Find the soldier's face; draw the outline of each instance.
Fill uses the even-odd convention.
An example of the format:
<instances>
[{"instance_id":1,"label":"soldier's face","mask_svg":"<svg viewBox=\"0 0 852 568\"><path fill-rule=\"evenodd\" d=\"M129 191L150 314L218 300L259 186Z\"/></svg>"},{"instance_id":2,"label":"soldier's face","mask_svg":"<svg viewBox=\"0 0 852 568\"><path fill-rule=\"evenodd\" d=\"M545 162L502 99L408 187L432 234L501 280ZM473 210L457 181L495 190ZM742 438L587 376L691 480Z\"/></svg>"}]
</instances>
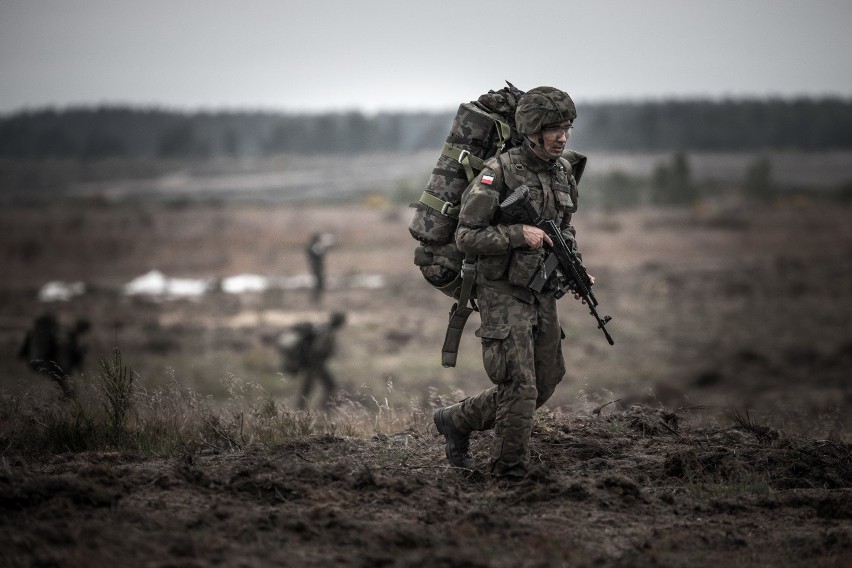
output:
<instances>
[{"instance_id":1,"label":"soldier's face","mask_svg":"<svg viewBox=\"0 0 852 568\"><path fill-rule=\"evenodd\" d=\"M567 146L567 142L571 132L572 126L572 121L564 121L564 122L549 125L542 129L541 133L542 137L542 151L548 158L553 159L559 158Z\"/></svg>"}]
</instances>

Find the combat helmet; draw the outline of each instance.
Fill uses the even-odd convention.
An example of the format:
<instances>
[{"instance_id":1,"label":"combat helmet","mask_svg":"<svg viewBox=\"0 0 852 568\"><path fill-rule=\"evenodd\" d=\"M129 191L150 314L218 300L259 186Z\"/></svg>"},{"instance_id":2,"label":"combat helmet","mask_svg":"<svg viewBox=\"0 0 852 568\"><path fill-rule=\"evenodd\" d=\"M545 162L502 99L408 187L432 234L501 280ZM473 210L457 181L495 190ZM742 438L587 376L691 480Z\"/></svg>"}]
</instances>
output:
<instances>
[{"instance_id":1,"label":"combat helmet","mask_svg":"<svg viewBox=\"0 0 852 568\"><path fill-rule=\"evenodd\" d=\"M569 95L563 91L552 87L544 86L532 89L524 94L519 100L516 109L515 116L516 130L523 135L532 135L541 131L543 126L567 121L573 121L577 115L575 106Z\"/></svg>"}]
</instances>

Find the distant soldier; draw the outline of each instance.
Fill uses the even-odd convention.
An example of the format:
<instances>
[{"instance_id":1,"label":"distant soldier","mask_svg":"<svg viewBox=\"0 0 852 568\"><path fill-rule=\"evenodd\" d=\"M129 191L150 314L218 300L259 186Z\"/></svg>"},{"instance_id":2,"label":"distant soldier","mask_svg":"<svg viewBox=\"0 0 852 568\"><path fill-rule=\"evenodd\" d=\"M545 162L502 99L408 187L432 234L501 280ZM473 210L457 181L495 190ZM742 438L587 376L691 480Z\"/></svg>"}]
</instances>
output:
<instances>
[{"instance_id":1,"label":"distant soldier","mask_svg":"<svg viewBox=\"0 0 852 568\"><path fill-rule=\"evenodd\" d=\"M308 261L314 280L314 284L312 298L315 303L320 303L325 289L325 270L324 266L326 252L336 244L333 235L321 233L314 233L306 247L306 253Z\"/></svg>"},{"instance_id":2,"label":"distant soldier","mask_svg":"<svg viewBox=\"0 0 852 568\"><path fill-rule=\"evenodd\" d=\"M326 365L334 354L336 347L335 333L345 324L346 318L342 312L334 312L327 323L315 324L308 322L298 323L280 335L277 344L282 360L282 370L286 373L304 375L297 405L300 410L306 409L311 395L318 381L322 384L324 391L322 406L327 409L332 396L338 388L336 380Z\"/></svg>"},{"instance_id":3,"label":"distant soldier","mask_svg":"<svg viewBox=\"0 0 852 568\"><path fill-rule=\"evenodd\" d=\"M82 369L86 350L80 341L81 337L88 332L90 325L86 319L78 319L72 327L60 325L55 315L49 312L36 318L31 329L27 333L17 356L24 360L33 371L46 374L56 381L66 398L70 398L74 394L69 379L75 370Z\"/></svg>"}]
</instances>

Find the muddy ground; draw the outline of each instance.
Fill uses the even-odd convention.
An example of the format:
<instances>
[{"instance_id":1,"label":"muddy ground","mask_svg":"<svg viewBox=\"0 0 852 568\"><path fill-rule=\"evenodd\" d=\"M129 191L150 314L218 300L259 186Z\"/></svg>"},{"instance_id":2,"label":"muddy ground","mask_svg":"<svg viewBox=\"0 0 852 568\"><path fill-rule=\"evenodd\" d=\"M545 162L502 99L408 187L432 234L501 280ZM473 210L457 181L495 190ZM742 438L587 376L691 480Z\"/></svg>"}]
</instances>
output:
<instances>
[{"instance_id":1,"label":"muddy ground","mask_svg":"<svg viewBox=\"0 0 852 568\"><path fill-rule=\"evenodd\" d=\"M427 287L411 264L412 242L406 232L409 210L379 203L350 206L94 204L2 209L4 273L0 290L0 376L4 398L42 403L57 395L47 380L29 373L14 353L33 316L49 307L65 321L84 315L92 321L87 370L74 377L78 383L90 382L95 362L117 345L144 389L177 382L217 401L227 401L234 379L257 384L286 411L293 407L298 379L279 373L276 353L262 339L299 319L321 320L332 310L345 310L350 317L332 368L341 381L340 404L369 417L346 434L309 437L282 448L188 446L184 451L152 456L138 451L31 454L2 438L0 559L9 566L240 566L593 566L848 566L852 557L852 456L850 452L852 341L852 212L843 206L798 200L770 207L581 212L576 221L581 244L603 313L611 314L615 347L608 346L580 304L561 300L568 376L538 420L533 436L534 459L550 466L548 478L508 488L485 477L489 435L473 437L480 472L449 470L429 417L434 406L486 387L471 317L455 370L440 368L440 347L450 301ZM306 273L302 245L316 228L335 232L341 244L329 254L330 288L321 306L310 304L308 290L298 287L243 294L211 293L195 300L123 296L122 285L154 268L172 277L217 279L248 273L286 279ZM39 303L38 290L47 281L86 282L86 293L61 303ZM375 274L383 277L377 288L356 285Z\"/></svg>"},{"instance_id":2,"label":"muddy ground","mask_svg":"<svg viewBox=\"0 0 852 568\"><path fill-rule=\"evenodd\" d=\"M787 438L769 430L697 428L688 425L689 416L639 407L581 417L547 414L539 419L534 432L533 457L550 465L549 478L507 487L480 474L445 468L433 433L410 430L368 439L332 437L317 438L273 452L255 450L153 458L126 453L66 454L38 460L7 458L0 482L3 517L2 556L9 566L460 566L847 566L852 552L852 466L848 444ZM487 454L486 438L478 435L473 448L480 460Z\"/></svg>"}]
</instances>

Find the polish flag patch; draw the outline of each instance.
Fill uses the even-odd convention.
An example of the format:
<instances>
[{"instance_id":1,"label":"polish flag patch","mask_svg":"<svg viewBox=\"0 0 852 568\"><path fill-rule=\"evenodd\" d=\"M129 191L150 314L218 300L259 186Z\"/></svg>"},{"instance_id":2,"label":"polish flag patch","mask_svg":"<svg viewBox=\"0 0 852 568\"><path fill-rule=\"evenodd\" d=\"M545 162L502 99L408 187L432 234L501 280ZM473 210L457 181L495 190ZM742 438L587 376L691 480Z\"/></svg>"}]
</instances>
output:
<instances>
[{"instance_id":1,"label":"polish flag patch","mask_svg":"<svg viewBox=\"0 0 852 568\"><path fill-rule=\"evenodd\" d=\"M493 185L494 177L489 175L483 175L481 180L483 184L489 185Z\"/></svg>"}]
</instances>

